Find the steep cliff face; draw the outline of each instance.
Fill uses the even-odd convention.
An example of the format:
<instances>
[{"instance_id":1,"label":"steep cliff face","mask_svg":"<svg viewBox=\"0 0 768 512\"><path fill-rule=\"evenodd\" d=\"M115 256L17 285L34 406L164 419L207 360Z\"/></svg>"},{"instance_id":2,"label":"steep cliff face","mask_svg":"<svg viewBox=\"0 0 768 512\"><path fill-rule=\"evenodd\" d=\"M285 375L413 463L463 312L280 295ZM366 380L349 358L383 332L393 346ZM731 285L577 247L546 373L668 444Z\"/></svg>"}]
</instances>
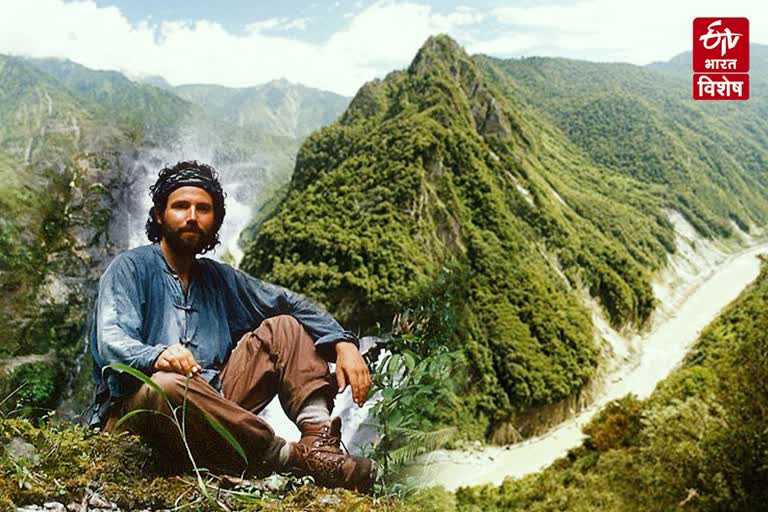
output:
<instances>
[{"instance_id":1,"label":"steep cliff face","mask_svg":"<svg viewBox=\"0 0 768 512\"><path fill-rule=\"evenodd\" d=\"M517 95L504 92L448 36L429 38L408 68L363 86L338 122L311 135L300 150L290 189L281 208L261 226L242 263L247 271L312 295L353 327L364 331L379 323L387 326L394 313L421 300L447 273L461 291L453 306L460 320L453 347L464 351L473 368L465 392L475 411L493 423L504 421L526 406L556 402L580 389L590 379L599 363L589 315L580 298L584 289L599 299L614 325L643 324L655 305L648 277L674 248L672 230L661 208L660 189L595 164L586 154Z\"/></svg>"}]
</instances>

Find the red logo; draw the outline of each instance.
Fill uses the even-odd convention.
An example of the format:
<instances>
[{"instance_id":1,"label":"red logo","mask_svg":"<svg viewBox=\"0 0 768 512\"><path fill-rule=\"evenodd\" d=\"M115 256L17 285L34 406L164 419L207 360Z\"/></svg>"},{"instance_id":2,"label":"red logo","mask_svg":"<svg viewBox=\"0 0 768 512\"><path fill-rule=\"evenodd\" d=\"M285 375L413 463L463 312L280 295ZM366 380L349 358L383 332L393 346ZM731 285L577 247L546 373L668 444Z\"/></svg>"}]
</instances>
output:
<instances>
[{"instance_id":1,"label":"red logo","mask_svg":"<svg viewBox=\"0 0 768 512\"><path fill-rule=\"evenodd\" d=\"M741 74L731 74L710 73L706 74L693 74L693 98L697 100L745 100L749 98L749 75L745 73Z\"/></svg>"},{"instance_id":2,"label":"red logo","mask_svg":"<svg viewBox=\"0 0 768 512\"><path fill-rule=\"evenodd\" d=\"M696 18L693 22L693 49L692 64L694 73L732 72L749 72L749 23L747 18L739 17L723 18Z\"/></svg>"}]
</instances>

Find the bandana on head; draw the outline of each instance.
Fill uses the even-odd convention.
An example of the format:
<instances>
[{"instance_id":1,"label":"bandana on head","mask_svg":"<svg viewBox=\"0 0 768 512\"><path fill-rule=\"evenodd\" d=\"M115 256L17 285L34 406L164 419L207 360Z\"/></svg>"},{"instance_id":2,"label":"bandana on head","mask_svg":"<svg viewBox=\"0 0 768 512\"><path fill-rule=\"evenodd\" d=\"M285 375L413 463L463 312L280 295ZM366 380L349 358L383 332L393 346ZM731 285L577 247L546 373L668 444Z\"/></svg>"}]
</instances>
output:
<instances>
[{"instance_id":1,"label":"bandana on head","mask_svg":"<svg viewBox=\"0 0 768 512\"><path fill-rule=\"evenodd\" d=\"M223 190L219 182L209 174L197 169L191 168L185 168L177 171L163 180L159 180L156 184L150 187L152 195L152 200L155 205L159 204L171 194L175 190L184 186L193 186L201 188L209 192L214 199L220 198L223 202Z\"/></svg>"}]
</instances>

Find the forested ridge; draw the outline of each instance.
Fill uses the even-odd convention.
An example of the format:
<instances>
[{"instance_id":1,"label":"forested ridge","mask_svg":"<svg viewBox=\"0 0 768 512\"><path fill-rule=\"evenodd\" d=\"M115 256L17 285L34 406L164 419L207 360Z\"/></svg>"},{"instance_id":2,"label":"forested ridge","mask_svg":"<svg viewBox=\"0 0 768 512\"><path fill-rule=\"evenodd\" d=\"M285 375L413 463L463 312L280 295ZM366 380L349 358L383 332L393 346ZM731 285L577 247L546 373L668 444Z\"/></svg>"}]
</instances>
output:
<instances>
[{"instance_id":1,"label":"forested ridge","mask_svg":"<svg viewBox=\"0 0 768 512\"><path fill-rule=\"evenodd\" d=\"M705 104L689 99L689 68L657 65L642 67L625 64L602 64L551 58L533 58L503 61L486 57L475 59L489 78L498 81L507 95L521 96L550 120L597 163L645 182L665 185L668 205L678 210L703 234L711 236L730 236L734 224L747 232L750 225L764 225L768 211L766 204L768 130L764 122L768 107L764 93L768 88L768 67L765 63L768 47L755 44L752 49L752 83L755 94L746 102L730 101Z\"/></svg>"}]
</instances>

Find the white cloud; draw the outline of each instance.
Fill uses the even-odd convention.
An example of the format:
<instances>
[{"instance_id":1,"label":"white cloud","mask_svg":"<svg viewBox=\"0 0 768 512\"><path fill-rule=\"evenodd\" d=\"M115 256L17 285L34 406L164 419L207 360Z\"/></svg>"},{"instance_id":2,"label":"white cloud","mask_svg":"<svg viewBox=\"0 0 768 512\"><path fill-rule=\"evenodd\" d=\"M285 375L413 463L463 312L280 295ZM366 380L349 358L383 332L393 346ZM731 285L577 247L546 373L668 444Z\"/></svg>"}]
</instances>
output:
<instances>
[{"instance_id":1,"label":"white cloud","mask_svg":"<svg viewBox=\"0 0 768 512\"><path fill-rule=\"evenodd\" d=\"M717 14L743 16L759 19L760 2L730 2L726 10L712 0L663 3L659 0L620 3L609 0L586 0L578 4L523 7L504 7L484 11L465 6L441 13L419 0L379 0L348 18L339 18L344 26L320 44L295 39L295 32L313 24L310 18L276 18L254 21L238 34L225 30L220 24L205 20L162 22L147 20L133 24L115 7L98 7L93 0L4 0L0 22L0 52L40 57L65 57L95 69L118 69L134 75L161 75L172 83L215 83L231 86L255 85L279 77L351 96L366 81L406 66L429 35L448 33L471 51L496 55L555 54L602 60L624 60L640 63L665 59L690 47L690 25L694 16ZM768 41L764 27L752 22L752 41ZM491 32L489 21L507 30Z\"/></svg>"},{"instance_id":2,"label":"white cloud","mask_svg":"<svg viewBox=\"0 0 768 512\"><path fill-rule=\"evenodd\" d=\"M135 76L161 75L173 84L206 82L234 86L246 86L266 82L278 76L308 85L351 95L366 81L406 65L427 37L438 32L454 32L479 18L476 12L462 10L444 15L434 13L428 5L391 1L376 2L347 20L345 26L322 44L314 44L290 38L290 30L304 30L311 19L272 18L249 23L241 33L228 32L220 24L204 20L155 23L147 20L134 25L115 7L98 7L93 1L35 0L11 0L5 2L0 20L0 52L37 57L64 57L96 69L118 69Z\"/></svg>"}]
</instances>

